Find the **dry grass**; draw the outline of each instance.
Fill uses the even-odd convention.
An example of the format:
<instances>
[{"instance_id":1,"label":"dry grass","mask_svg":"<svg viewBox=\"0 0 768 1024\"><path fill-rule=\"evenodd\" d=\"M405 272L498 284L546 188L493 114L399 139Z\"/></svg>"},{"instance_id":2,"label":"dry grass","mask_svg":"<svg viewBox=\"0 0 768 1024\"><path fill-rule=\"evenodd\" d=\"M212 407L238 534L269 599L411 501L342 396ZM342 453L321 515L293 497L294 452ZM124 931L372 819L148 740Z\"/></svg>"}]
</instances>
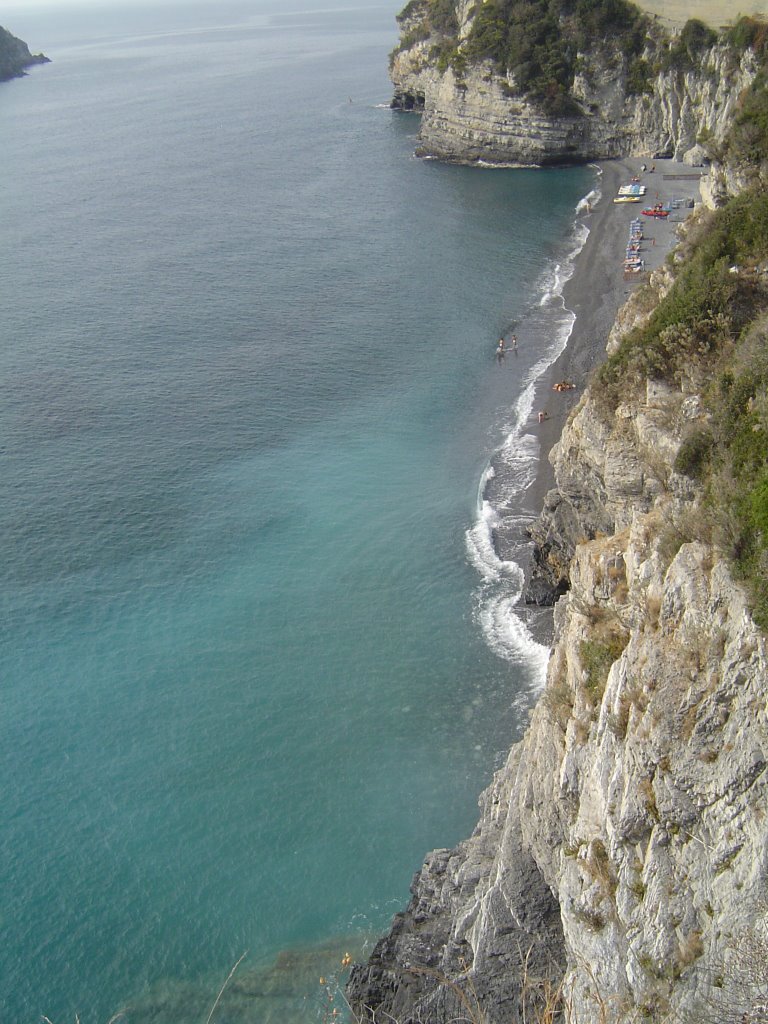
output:
<instances>
[{"instance_id":1,"label":"dry grass","mask_svg":"<svg viewBox=\"0 0 768 1024\"><path fill-rule=\"evenodd\" d=\"M645 804L647 813L652 820L659 822L659 814L654 787L651 779L646 777L640 780L637 785L637 789Z\"/></svg>"},{"instance_id":2,"label":"dry grass","mask_svg":"<svg viewBox=\"0 0 768 1024\"><path fill-rule=\"evenodd\" d=\"M551 716L564 733L572 716L574 704L574 694L564 679L553 681L545 690L542 697L542 702L545 708L550 712Z\"/></svg>"},{"instance_id":3,"label":"dry grass","mask_svg":"<svg viewBox=\"0 0 768 1024\"><path fill-rule=\"evenodd\" d=\"M693 930L681 939L678 946L678 954L677 961L679 972L683 971L703 955L704 949L701 930Z\"/></svg>"},{"instance_id":4,"label":"dry grass","mask_svg":"<svg viewBox=\"0 0 768 1024\"><path fill-rule=\"evenodd\" d=\"M690 18L697 18L716 28L735 21L739 15L760 14L768 17L768 0L739 0L739 3L734 3L730 0L639 0L637 5L642 9L656 15L665 23L670 23L674 26L681 26Z\"/></svg>"},{"instance_id":5,"label":"dry grass","mask_svg":"<svg viewBox=\"0 0 768 1024\"><path fill-rule=\"evenodd\" d=\"M617 880L614 866L601 839L596 839L591 842L587 857L580 861L586 872L607 896L612 897L616 894Z\"/></svg>"},{"instance_id":6,"label":"dry grass","mask_svg":"<svg viewBox=\"0 0 768 1024\"><path fill-rule=\"evenodd\" d=\"M230 971L218 994L209 1014L206 1024L211 1024L212 1018L225 990L240 964L247 955L247 950L239 958Z\"/></svg>"}]
</instances>

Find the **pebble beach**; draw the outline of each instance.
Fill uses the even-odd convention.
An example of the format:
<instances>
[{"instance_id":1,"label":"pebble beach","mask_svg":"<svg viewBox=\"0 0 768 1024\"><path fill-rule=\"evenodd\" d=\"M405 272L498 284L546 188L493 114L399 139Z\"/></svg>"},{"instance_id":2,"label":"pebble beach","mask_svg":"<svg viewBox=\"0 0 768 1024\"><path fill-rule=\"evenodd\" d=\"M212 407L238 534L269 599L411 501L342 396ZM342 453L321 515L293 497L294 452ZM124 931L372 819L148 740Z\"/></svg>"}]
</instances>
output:
<instances>
[{"instance_id":1,"label":"pebble beach","mask_svg":"<svg viewBox=\"0 0 768 1024\"><path fill-rule=\"evenodd\" d=\"M700 203L699 183L692 178L702 171L671 160L630 159L600 163L599 189L602 196L584 216L590 234L576 261L574 273L563 290L564 304L576 317L566 348L537 387L535 410L546 411L546 419L536 425L541 446L541 455L537 479L529 494L534 512L540 509L547 491L554 485L548 456L572 410L578 402L593 370L604 359L608 335L619 309L632 293L646 281L650 273L662 264L676 243L678 226ZM643 221L644 237L640 248L645 267L644 273L624 276L623 261L631 222L638 217ZM619 187L636 177L648 188L641 203L613 204ZM667 219L643 217L640 211L657 203L673 207ZM564 380L574 383L576 388L560 393L553 391L553 385ZM644 162L649 169L645 174L640 171ZM695 207L684 205L692 198ZM675 201L683 204L674 208Z\"/></svg>"}]
</instances>

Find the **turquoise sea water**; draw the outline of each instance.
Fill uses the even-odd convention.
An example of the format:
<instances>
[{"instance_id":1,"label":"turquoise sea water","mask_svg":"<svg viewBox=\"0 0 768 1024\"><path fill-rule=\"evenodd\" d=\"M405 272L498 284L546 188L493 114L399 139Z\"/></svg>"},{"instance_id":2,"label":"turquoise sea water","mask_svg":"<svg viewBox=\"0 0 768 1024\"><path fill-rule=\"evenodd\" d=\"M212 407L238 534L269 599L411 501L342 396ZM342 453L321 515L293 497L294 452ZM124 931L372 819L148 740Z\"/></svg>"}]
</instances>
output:
<instances>
[{"instance_id":1,"label":"turquoise sea water","mask_svg":"<svg viewBox=\"0 0 768 1024\"><path fill-rule=\"evenodd\" d=\"M2 701L0 724L0 1021L100 1024L125 1005L131 1024L202 1022L239 954L249 952L216 1015L219 1023L315 1018L317 970L380 931L406 899L410 879L428 848L455 843L473 828L478 792L516 736L545 655L512 609L520 570L495 556L491 541L500 517L522 520L538 447L530 420L531 383L562 346L570 321L557 295L578 240L576 205L595 182L590 170L484 172L414 160L415 118L389 112L386 55L395 42L395 4L347 0L330 10L319 0L220 0L214 2L5 9L5 25L54 62L0 88L1 181L0 530ZM496 337L516 322L521 351L500 366L493 359ZM483 497L495 474L494 504Z\"/></svg>"}]
</instances>

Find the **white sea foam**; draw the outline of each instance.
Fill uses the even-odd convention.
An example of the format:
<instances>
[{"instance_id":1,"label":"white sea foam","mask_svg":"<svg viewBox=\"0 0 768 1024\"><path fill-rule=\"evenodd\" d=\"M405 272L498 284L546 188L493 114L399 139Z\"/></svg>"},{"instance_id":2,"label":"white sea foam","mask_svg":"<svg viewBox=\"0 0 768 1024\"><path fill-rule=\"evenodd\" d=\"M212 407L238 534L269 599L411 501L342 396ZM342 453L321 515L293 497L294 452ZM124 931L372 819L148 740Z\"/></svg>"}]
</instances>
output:
<instances>
[{"instance_id":1,"label":"white sea foam","mask_svg":"<svg viewBox=\"0 0 768 1024\"><path fill-rule=\"evenodd\" d=\"M509 435L499 451L499 456L510 474L514 473L521 492L527 490L535 480L539 450L539 443L537 438L530 434L520 434L516 432ZM534 390L531 388L531 397Z\"/></svg>"},{"instance_id":2,"label":"white sea foam","mask_svg":"<svg viewBox=\"0 0 768 1024\"><path fill-rule=\"evenodd\" d=\"M495 476L495 468L489 463L481 476L478 492L481 496L485 493L485 489L487 485Z\"/></svg>"},{"instance_id":3,"label":"white sea foam","mask_svg":"<svg viewBox=\"0 0 768 1024\"><path fill-rule=\"evenodd\" d=\"M520 170L521 169L536 169L539 165L514 162L505 163L484 161L481 159L476 162L475 166L485 169L495 169L499 170L512 169Z\"/></svg>"},{"instance_id":4,"label":"white sea foam","mask_svg":"<svg viewBox=\"0 0 768 1024\"><path fill-rule=\"evenodd\" d=\"M528 319L531 329L536 333L540 356L522 379L523 390L511 409L503 441L479 480L476 519L466 535L467 556L481 578L476 593L476 616L488 644L499 656L523 668L529 688L534 692L543 685L550 650L534 639L518 606L526 578L522 566L531 550L523 529L532 516L523 506L524 494L536 478L540 448L538 438L529 430L539 381L567 346L576 317L565 305L562 292L574 272L576 259L586 243L590 231L582 219L603 197L598 186L579 201L568 253L545 270L536 287L541 299L533 307ZM497 535L504 529L506 560L498 554ZM496 466L504 471L500 488ZM493 482L493 498L488 497Z\"/></svg>"},{"instance_id":5,"label":"white sea foam","mask_svg":"<svg viewBox=\"0 0 768 1024\"><path fill-rule=\"evenodd\" d=\"M550 649L534 640L526 624L517 612L516 605L520 593L515 596L506 596L498 595L486 601L479 610L479 618L488 643L495 652L506 660L529 667L532 686L537 689L544 680Z\"/></svg>"},{"instance_id":6,"label":"white sea foam","mask_svg":"<svg viewBox=\"0 0 768 1024\"><path fill-rule=\"evenodd\" d=\"M602 191L598 188L596 188L591 191L578 202L576 208L576 213L589 213L596 204L599 203L602 198Z\"/></svg>"}]
</instances>

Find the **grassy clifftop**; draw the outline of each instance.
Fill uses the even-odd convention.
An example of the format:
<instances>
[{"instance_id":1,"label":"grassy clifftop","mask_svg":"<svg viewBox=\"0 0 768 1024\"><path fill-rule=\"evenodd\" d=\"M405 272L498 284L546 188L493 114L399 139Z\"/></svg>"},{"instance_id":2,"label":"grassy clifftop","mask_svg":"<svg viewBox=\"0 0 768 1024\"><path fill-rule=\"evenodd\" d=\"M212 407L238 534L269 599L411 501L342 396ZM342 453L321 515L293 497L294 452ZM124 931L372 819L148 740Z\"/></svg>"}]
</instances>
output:
<instances>
[{"instance_id":1,"label":"grassy clifftop","mask_svg":"<svg viewBox=\"0 0 768 1024\"><path fill-rule=\"evenodd\" d=\"M744 0L736 5L730 0L638 0L638 6L646 12L659 17L671 25L680 27L691 19L699 19L715 29L731 22L736 14L751 16L756 15L768 17L768 0Z\"/></svg>"}]
</instances>

